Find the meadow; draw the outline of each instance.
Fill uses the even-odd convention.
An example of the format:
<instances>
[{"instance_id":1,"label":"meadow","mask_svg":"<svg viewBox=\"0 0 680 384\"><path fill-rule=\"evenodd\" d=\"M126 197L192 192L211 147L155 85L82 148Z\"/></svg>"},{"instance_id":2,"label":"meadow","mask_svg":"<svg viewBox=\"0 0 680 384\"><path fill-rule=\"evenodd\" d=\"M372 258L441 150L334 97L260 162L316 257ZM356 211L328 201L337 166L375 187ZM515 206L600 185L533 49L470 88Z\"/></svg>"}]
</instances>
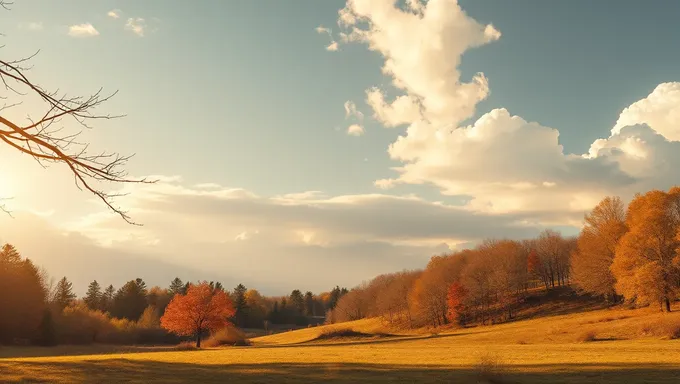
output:
<instances>
[{"instance_id":1,"label":"meadow","mask_svg":"<svg viewBox=\"0 0 680 384\"><path fill-rule=\"evenodd\" d=\"M664 314L653 308L632 310L617 308L539 318L496 325L459 329L440 332L387 332L380 320L374 319L310 328L255 338L249 347L226 347L180 352L169 347L149 348L95 346L46 348L24 347L0 348L0 381L5 382L45 382L68 383L97 382L160 383L200 382L261 383L328 382L334 383L377 382L490 383L677 383L680 379L680 339L676 341L680 312Z\"/></svg>"}]
</instances>

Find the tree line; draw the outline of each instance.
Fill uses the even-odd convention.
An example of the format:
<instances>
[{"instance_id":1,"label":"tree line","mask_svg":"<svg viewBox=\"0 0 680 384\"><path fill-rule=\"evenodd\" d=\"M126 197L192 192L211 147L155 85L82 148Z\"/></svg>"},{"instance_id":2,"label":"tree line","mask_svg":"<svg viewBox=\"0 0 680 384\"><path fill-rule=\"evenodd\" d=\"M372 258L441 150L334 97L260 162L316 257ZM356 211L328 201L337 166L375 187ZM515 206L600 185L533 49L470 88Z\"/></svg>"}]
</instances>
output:
<instances>
[{"instance_id":1,"label":"tree line","mask_svg":"<svg viewBox=\"0 0 680 384\"><path fill-rule=\"evenodd\" d=\"M0 250L0 291L13 293L0 295L0 308L3 314L0 318L0 344L27 343L50 345L61 343L89 343L94 342L127 344L132 343L175 343L179 341L178 337L161 326L161 321L174 297L186 295L194 283L184 282L178 277L172 280L166 288L156 286L149 288L143 279L137 278L127 282L117 289L112 285L104 286L95 280L89 284L85 295L79 299L74 292L73 285L65 276L53 283L46 271L36 266L30 259L24 258L14 246L6 243ZM224 292L232 312L226 320L241 328L272 329L323 323L323 315L335 307L347 290L338 286L327 292L316 294L295 289L288 296L268 297L239 283L232 291L226 291L220 282L205 282L211 293Z\"/></svg>"},{"instance_id":2,"label":"tree line","mask_svg":"<svg viewBox=\"0 0 680 384\"><path fill-rule=\"evenodd\" d=\"M220 282L205 282L189 296L193 285L176 278L166 288L156 287L148 288L141 278L130 280L118 289L92 281L82 299L77 298L66 276L54 284L49 283L48 275L7 243L0 250L0 292L12 292L0 296L0 343L11 343L23 340L40 344L63 342L117 342L121 343L176 342L179 335L187 334L187 326L179 321L182 313L191 313L190 307L219 296L223 306L220 316L242 328L269 328L278 324L303 325L319 322L318 318L324 316L328 324L370 317L381 317L393 325L411 327L437 327L448 324L489 324L513 319L532 291L568 286L609 303L625 302L634 306L658 305L661 310L669 312L680 294L680 188L676 187L667 192L656 190L636 195L626 208L620 197L605 197L584 219L584 226L577 237L565 237L553 230L545 230L536 238L523 240L489 239L472 248L432 257L424 269L381 275L350 290L338 287L318 295L294 289L289 296L267 297L240 284L228 293ZM168 307L173 301L179 302L173 307L185 309L167 317L167 327L161 327Z\"/></svg>"},{"instance_id":3,"label":"tree line","mask_svg":"<svg viewBox=\"0 0 680 384\"><path fill-rule=\"evenodd\" d=\"M379 316L394 325L413 327L431 326L435 327L454 322L459 324L476 323L483 324L511 320L531 290L540 289L548 290L567 285L611 304L624 302L634 306L659 305L662 311L670 311L672 302L677 301L680 294L680 188L675 187L667 192L656 190L636 195L627 207L617 196L605 197L584 219L584 226L577 237L565 237L553 230L545 230L537 238L519 241L504 239L489 239L474 248L432 257L425 269L381 275L350 290L328 315L328 322L339 322Z\"/></svg>"}]
</instances>

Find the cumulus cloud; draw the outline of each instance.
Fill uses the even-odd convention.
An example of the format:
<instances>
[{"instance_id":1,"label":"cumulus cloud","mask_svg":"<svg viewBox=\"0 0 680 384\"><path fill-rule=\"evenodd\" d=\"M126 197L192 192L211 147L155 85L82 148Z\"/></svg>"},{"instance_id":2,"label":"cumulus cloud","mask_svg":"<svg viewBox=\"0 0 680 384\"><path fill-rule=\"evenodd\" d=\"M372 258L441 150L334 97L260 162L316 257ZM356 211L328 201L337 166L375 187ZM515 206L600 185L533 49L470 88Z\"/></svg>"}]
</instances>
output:
<instances>
[{"instance_id":1,"label":"cumulus cloud","mask_svg":"<svg viewBox=\"0 0 680 384\"><path fill-rule=\"evenodd\" d=\"M100 34L98 30L90 23L82 23L84 24L73 25L69 26L68 35L75 37L94 37Z\"/></svg>"},{"instance_id":2,"label":"cumulus cloud","mask_svg":"<svg viewBox=\"0 0 680 384\"><path fill-rule=\"evenodd\" d=\"M624 127L642 124L645 124L651 127L657 132L669 140L674 141L680 141L680 82L661 83L646 97L634 103L623 110L611 132L615 135L621 132Z\"/></svg>"},{"instance_id":3,"label":"cumulus cloud","mask_svg":"<svg viewBox=\"0 0 680 384\"><path fill-rule=\"evenodd\" d=\"M113 9L107 13L107 17L108 16L114 19L119 19L122 13L121 10L117 9Z\"/></svg>"},{"instance_id":4,"label":"cumulus cloud","mask_svg":"<svg viewBox=\"0 0 680 384\"><path fill-rule=\"evenodd\" d=\"M132 32L137 35L141 37L145 36L145 30L147 26L145 19L137 17L138 18L128 18L127 22L125 26L125 29Z\"/></svg>"},{"instance_id":5,"label":"cumulus cloud","mask_svg":"<svg viewBox=\"0 0 680 384\"><path fill-rule=\"evenodd\" d=\"M353 124L349 126L347 130L347 134L353 136L360 136L364 134L364 127L358 124Z\"/></svg>"},{"instance_id":6,"label":"cumulus cloud","mask_svg":"<svg viewBox=\"0 0 680 384\"><path fill-rule=\"evenodd\" d=\"M513 115L504 108L497 108L484 114L468 126L460 125L474 115L477 106L490 92L488 79L480 72L467 81L462 79L458 68L462 56L467 50L498 40L502 35L492 24L483 25L467 16L456 0L407 1L403 6L391 1L351 0L338 14L338 24L344 29L341 36L344 43L360 43L381 54L384 60L382 72L391 82L396 95L389 100L384 90L372 86L366 90L366 101L373 111L373 117L386 127L407 126L405 131L388 148L389 157L402 163L393 169L398 176L375 181L375 186L386 189L402 184L427 184L437 186L443 194L467 198L466 209L498 215L523 214L528 222L580 225L580 218L574 220L574 213L587 211L607 194L616 194L626 198L638 191L667 187L673 169L679 164L680 141L680 83L662 83L648 96L623 110L609 137L595 141L586 154L565 153L559 142L559 130Z\"/></svg>"},{"instance_id":7,"label":"cumulus cloud","mask_svg":"<svg viewBox=\"0 0 680 384\"><path fill-rule=\"evenodd\" d=\"M461 81L458 67L462 54L468 49L489 43L500 38L500 33L491 25L483 25L468 17L455 0L430 0L425 4L419 0L408 1L405 9L393 1L348 0L346 7L340 10L338 24L347 28L342 37L347 42L357 41L367 44L369 49L380 53L385 59L382 72L392 78L392 84L404 93L391 102L386 100L384 92L376 88L368 89L367 99L379 119L392 125L407 124L419 120L424 120L434 124L456 123L471 116L477 103L488 96L488 85L486 77L481 73L476 75L468 82Z\"/></svg>"}]
</instances>

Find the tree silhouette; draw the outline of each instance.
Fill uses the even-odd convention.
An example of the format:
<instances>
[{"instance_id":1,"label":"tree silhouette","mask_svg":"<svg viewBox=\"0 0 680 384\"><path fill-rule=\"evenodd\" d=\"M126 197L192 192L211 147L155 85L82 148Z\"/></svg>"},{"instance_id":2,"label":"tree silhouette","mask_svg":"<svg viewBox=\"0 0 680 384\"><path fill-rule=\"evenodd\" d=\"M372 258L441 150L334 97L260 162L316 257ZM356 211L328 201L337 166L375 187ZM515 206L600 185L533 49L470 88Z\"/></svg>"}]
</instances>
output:
<instances>
[{"instance_id":1,"label":"tree silhouette","mask_svg":"<svg viewBox=\"0 0 680 384\"><path fill-rule=\"evenodd\" d=\"M93 194L98 198L110 209L128 223L135 224L125 210L115 205L113 200L120 194L106 192L99 187L99 183L151 183L150 179L130 179L123 168L131 157L114 153L90 151L89 144L80 140L82 130L92 128L92 123L98 120L114 119L123 116L96 113L95 109L99 108L117 93L104 94L102 88L87 97L69 95L59 90L49 91L32 81L27 73L31 70L30 62L39 52L29 56L11 60L0 60L0 118L0 141L20 153L30 156L42 166L46 167L50 164L60 164L66 166L73 175L77 187ZM25 121L11 119L4 115L7 111L20 105L24 102L41 104L41 109L29 115ZM0 0L0 7L8 10L11 2ZM5 210L3 205L0 209Z\"/></svg>"}]
</instances>

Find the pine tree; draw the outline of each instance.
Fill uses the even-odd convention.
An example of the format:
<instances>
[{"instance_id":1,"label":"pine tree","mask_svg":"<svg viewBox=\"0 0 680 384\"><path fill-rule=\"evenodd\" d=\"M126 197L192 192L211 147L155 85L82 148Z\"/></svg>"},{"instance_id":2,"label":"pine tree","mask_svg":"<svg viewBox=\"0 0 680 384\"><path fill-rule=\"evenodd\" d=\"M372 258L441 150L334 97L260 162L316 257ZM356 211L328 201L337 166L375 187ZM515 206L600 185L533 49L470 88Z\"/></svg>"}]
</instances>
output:
<instances>
[{"instance_id":1,"label":"pine tree","mask_svg":"<svg viewBox=\"0 0 680 384\"><path fill-rule=\"evenodd\" d=\"M232 294L235 312L234 320L238 326L243 326L244 323L245 325L247 314L246 315L247 307L245 295L248 289L242 284L238 284L234 289L233 294Z\"/></svg>"},{"instance_id":2,"label":"pine tree","mask_svg":"<svg viewBox=\"0 0 680 384\"><path fill-rule=\"evenodd\" d=\"M64 276L57 284L55 292L54 301L57 306L62 310L72 303L75 300L76 296L73 292L72 287L72 283Z\"/></svg>"},{"instance_id":3,"label":"pine tree","mask_svg":"<svg viewBox=\"0 0 680 384\"><path fill-rule=\"evenodd\" d=\"M290 299L292 304L294 308L299 314L303 314L305 309L305 301L303 296L300 290L296 289L291 292Z\"/></svg>"},{"instance_id":4,"label":"pine tree","mask_svg":"<svg viewBox=\"0 0 680 384\"><path fill-rule=\"evenodd\" d=\"M170 296L173 296L177 294L184 294L185 292L185 288L184 284L180 278L178 277L177 277L172 280L168 289Z\"/></svg>"},{"instance_id":5,"label":"pine tree","mask_svg":"<svg viewBox=\"0 0 680 384\"><path fill-rule=\"evenodd\" d=\"M111 315L115 317L128 319L132 321L137 321L144 311L147 305L147 294L146 285L143 280L139 279L129 281L117 291L113 301Z\"/></svg>"},{"instance_id":6,"label":"pine tree","mask_svg":"<svg viewBox=\"0 0 680 384\"><path fill-rule=\"evenodd\" d=\"M100 305L102 311L109 312L112 310L113 303L115 295L115 289L113 285L109 285L104 291L101 297L101 301Z\"/></svg>"},{"instance_id":7,"label":"pine tree","mask_svg":"<svg viewBox=\"0 0 680 384\"><path fill-rule=\"evenodd\" d=\"M307 291L305 294L305 314L308 316L315 316L315 301L313 293L311 291Z\"/></svg>"},{"instance_id":8,"label":"pine tree","mask_svg":"<svg viewBox=\"0 0 680 384\"><path fill-rule=\"evenodd\" d=\"M88 307L93 310L102 310L102 296L101 287L98 282L95 280L89 284L87 293L83 300Z\"/></svg>"}]
</instances>

